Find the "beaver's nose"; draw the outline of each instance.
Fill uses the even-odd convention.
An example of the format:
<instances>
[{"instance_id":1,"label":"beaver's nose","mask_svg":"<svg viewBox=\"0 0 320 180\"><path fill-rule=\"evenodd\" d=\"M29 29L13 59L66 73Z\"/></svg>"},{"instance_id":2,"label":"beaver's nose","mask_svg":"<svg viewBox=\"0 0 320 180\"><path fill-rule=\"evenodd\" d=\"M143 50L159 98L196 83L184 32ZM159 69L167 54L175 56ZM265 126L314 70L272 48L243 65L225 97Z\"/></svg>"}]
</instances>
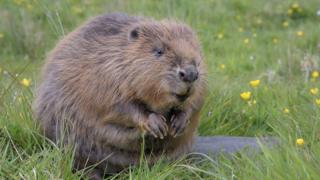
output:
<instances>
[{"instance_id":1,"label":"beaver's nose","mask_svg":"<svg viewBox=\"0 0 320 180\"><path fill-rule=\"evenodd\" d=\"M180 79L185 82L190 82L188 83L194 82L197 78L198 80L198 72L195 66L191 65L184 68L185 69L180 69L178 73Z\"/></svg>"}]
</instances>

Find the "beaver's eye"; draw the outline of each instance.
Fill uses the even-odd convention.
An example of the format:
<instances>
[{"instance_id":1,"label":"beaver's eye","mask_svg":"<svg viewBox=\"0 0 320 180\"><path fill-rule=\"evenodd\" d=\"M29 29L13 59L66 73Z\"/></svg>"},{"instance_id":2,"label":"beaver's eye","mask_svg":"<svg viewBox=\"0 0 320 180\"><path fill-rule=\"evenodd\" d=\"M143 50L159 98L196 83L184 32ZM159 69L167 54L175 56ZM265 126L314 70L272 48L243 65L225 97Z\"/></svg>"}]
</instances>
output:
<instances>
[{"instance_id":1,"label":"beaver's eye","mask_svg":"<svg viewBox=\"0 0 320 180\"><path fill-rule=\"evenodd\" d=\"M154 51L154 55L157 57L159 57L163 55L163 50L159 48L155 48Z\"/></svg>"}]
</instances>

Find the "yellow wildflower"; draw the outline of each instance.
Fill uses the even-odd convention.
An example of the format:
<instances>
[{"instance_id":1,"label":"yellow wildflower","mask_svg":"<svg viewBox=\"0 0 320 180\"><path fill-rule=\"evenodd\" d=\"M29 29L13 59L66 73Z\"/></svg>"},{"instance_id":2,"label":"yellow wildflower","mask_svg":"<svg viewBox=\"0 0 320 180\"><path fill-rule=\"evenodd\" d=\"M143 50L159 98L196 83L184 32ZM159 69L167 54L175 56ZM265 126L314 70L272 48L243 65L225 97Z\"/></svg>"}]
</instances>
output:
<instances>
[{"instance_id":1,"label":"yellow wildflower","mask_svg":"<svg viewBox=\"0 0 320 180\"><path fill-rule=\"evenodd\" d=\"M261 20L260 18L256 20L256 23L259 25L263 23L262 18Z\"/></svg>"},{"instance_id":2,"label":"yellow wildflower","mask_svg":"<svg viewBox=\"0 0 320 180\"><path fill-rule=\"evenodd\" d=\"M240 95L241 99L245 101L246 101L250 100L251 96L251 92L249 91L245 91L247 92L242 92Z\"/></svg>"},{"instance_id":3,"label":"yellow wildflower","mask_svg":"<svg viewBox=\"0 0 320 180\"><path fill-rule=\"evenodd\" d=\"M292 6L292 9L298 9L300 7L298 3L293 3L295 4L292 4L291 8Z\"/></svg>"},{"instance_id":4,"label":"yellow wildflower","mask_svg":"<svg viewBox=\"0 0 320 180\"><path fill-rule=\"evenodd\" d=\"M300 146L304 145L304 139L303 138L299 138L296 140L296 144Z\"/></svg>"},{"instance_id":5,"label":"yellow wildflower","mask_svg":"<svg viewBox=\"0 0 320 180\"><path fill-rule=\"evenodd\" d=\"M32 11L33 10L33 6L31 4L27 4L27 6L26 6L29 11Z\"/></svg>"},{"instance_id":6,"label":"yellow wildflower","mask_svg":"<svg viewBox=\"0 0 320 180\"><path fill-rule=\"evenodd\" d=\"M311 75L311 77L315 79L319 77L319 72L317 71L313 71Z\"/></svg>"},{"instance_id":7,"label":"yellow wildflower","mask_svg":"<svg viewBox=\"0 0 320 180\"><path fill-rule=\"evenodd\" d=\"M224 38L224 34L223 33L219 33L217 36L219 40L220 39Z\"/></svg>"},{"instance_id":8,"label":"yellow wildflower","mask_svg":"<svg viewBox=\"0 0 320 180\"><path fill-rule=\"evenodd\" d=\"M279 40L277 39L279 38L273 38L272 41L274 44L277 44Z\"/></svg>"},{"instance_id":9,"label":"yellow wildflower","mask_svg":"<svg viewBox=\"0 0 320 180\"><path fill-rule=\"evenodd\" d=\"M300 37L304 36L304 32L302 31L298 31L297 30L296 35Z\"/></svg>"},{"instance_id":10,"label":"yellow wildflower","mask_svg":"<svg viewBox=\"0 0 320 180\"><path fill-rule=\"evenodd\" d=\"M315 102L319 107L320 105L320 99L316 99Z\"/></svg>"},{"instance_id":11,"label":"yellow wildflower","mask_svg":"<svg viewBox=\"0 0 320 180\"><path fill-rule=\"evenodd\" d=\"M311 94L314 95L318 94L319 90L318 88L311 88L310 91Z\"/></svg>"},{"instance_id":12,"label":"yellow wildflower","mask_svg":"<svg viewBox=\"0 0 320 180\"><path fill-rule=\"evenodd\" d=\"M249 44L250 40L247 38L246 37L243 41L244 44Z\"/></svg>"},{"instance_id":13,"label":"yellow wildflower","mask_svg":"<svg viewBox=\"0 0 320 180\"><path fill-rule=\"evenodd\" d=\"M238 32L243 32L245 30L241 27L239 27L238 30Z\"/></svg>"},{"instance_id":14,"label":"yellow wildflower","mask_svg":"<svg viewBox=\"0 0 320 180\"><path fill-rule=\"evenodd\" d=\"M289 26L289 22L288 21L284 21L282 24L284 28L285 26L285 28Z\"/></svg>"},{"instance_id":15,"label":"yellow wildflower","mask_svg":"<svg viewBox=\"0 0 320 180\"><path fill-rule=\"evenodd\" d=\"M220 68L223 69L225 69L225 64L220 64Z\"/></svg>"},{"instance_id":16,"label":"yellow wildflower","mask_svg":"<svg viewBox=\"0 0 320 180\"><path fill-rule=\"evenodd\" d=\"M249 82L250 86L254 87L258 87L260 83L260 80L253 80Z\"/></svg>"},{"instance_id":17,"label":"yellow wildflower","mask_svg":"<svg viewBox=\"0 0 320 180\"><path fill-rule=\"evenodd\" d=\"M293 14L293 10L291 8L290 9L289 8L287 12L289 16Z\"/></svg>"},{"instance_id":18,"label":"yellow wildflower","mask_svg":"<svg viewBox=\"0 0 320 180\"><path fill-rule=\"evenodd\" d=\"M255 38L257 37L257 34L255 33L254 32L252 36Z\"/></svg>"},{"instance_id":19,"label":"yellow wildflower","mask_svg":"<svg viewBox=\"0 0 320 180\"><path fill-rule=\"evenodd\" d=\"M284 108L283 111L285 114L289 114L290 112L291 111L287 108Z\"/></svg>"},{"instance_id":20,"label":"yellow wildflower","mask_svg":"<svg viewBox=\"0 0 320 180\"><path fill-rule=\"evenodd\" d=\"M23 78L21 82L20 82L23 86L28 87L30 86L31 82L31 80L29 79L24 78L24 80Z\"/></svg>"}]
</instances>

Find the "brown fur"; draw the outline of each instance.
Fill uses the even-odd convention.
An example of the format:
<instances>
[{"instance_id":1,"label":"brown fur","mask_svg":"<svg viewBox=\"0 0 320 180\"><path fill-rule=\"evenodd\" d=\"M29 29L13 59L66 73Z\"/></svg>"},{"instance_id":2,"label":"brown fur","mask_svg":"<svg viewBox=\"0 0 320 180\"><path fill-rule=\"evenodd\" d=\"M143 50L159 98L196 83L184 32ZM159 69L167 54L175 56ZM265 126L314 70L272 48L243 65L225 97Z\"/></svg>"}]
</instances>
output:
<instances>
[{"instance_id":1,"label":"brown fur","mask_svg":"<svg viewBox=\"0 0 320 180\"><path fill-rule=\"evenodd\" d=\"M195 34L189 27L179 22L167 20L158 21L140 17L132 17L121 14L106 14L93 19L62 39L46 60L42 76L42 82L39 87L36 100L34 104L35 114L46 136L56 142L62 141L75 147L75 164L79 169L99 162L97 169L103 170L107 173L115 173L129 166L138 164L141 152L141 143L145 133L145 154L150 164L156 162L161 155L169 159L175 159L184 154L189 152L199 121L199 112L202 106L206 87L206 72L199 44ZM191 84L189 92L187 89L188 83L183 82L177 78L177 67L182 68L191 64L196 67L199 73L199 78ZM174 94L186 94L190 95L185 101L180 101ZM162 56L155 56L154 48L160 48L164 51ZM175 132L180 128L181 133Z\"/></svg>"}]
</instances>

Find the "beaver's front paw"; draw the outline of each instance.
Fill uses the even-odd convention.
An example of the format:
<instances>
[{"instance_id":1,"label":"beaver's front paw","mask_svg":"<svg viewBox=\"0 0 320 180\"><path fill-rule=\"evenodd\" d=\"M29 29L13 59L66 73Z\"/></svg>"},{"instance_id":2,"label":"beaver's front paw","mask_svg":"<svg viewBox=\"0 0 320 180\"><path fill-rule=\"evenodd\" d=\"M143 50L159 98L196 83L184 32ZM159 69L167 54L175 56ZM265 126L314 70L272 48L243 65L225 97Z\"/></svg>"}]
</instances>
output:
<instances>
[{"instance_id":1,"label":"beaver's front paw","mask_svg":"<svg viewBox=\"0 0 320 180\"><path fill-rule=\"evenodd\" d=\"M163 116L155 114L156 113L150 113L148 117L143 123L142 121L142 128L152 135L156 138L158 138L163 139L166 135L167 137L168 127L166 123L166 119Z\"/></svg>"},{"instance_id":2,"label":"beaver's front paw","mask_svg":"<svg viewBox=\"0 0 320 180\"><path fill-rule=\"evenodd\" d=\"M172 115L171 120L171 125L170 134L174 137L176 137L182 134L186 127L188 123L188 119L186 113L184 112L179 112L177 113Z\"/></svg>"}]
</instances>

